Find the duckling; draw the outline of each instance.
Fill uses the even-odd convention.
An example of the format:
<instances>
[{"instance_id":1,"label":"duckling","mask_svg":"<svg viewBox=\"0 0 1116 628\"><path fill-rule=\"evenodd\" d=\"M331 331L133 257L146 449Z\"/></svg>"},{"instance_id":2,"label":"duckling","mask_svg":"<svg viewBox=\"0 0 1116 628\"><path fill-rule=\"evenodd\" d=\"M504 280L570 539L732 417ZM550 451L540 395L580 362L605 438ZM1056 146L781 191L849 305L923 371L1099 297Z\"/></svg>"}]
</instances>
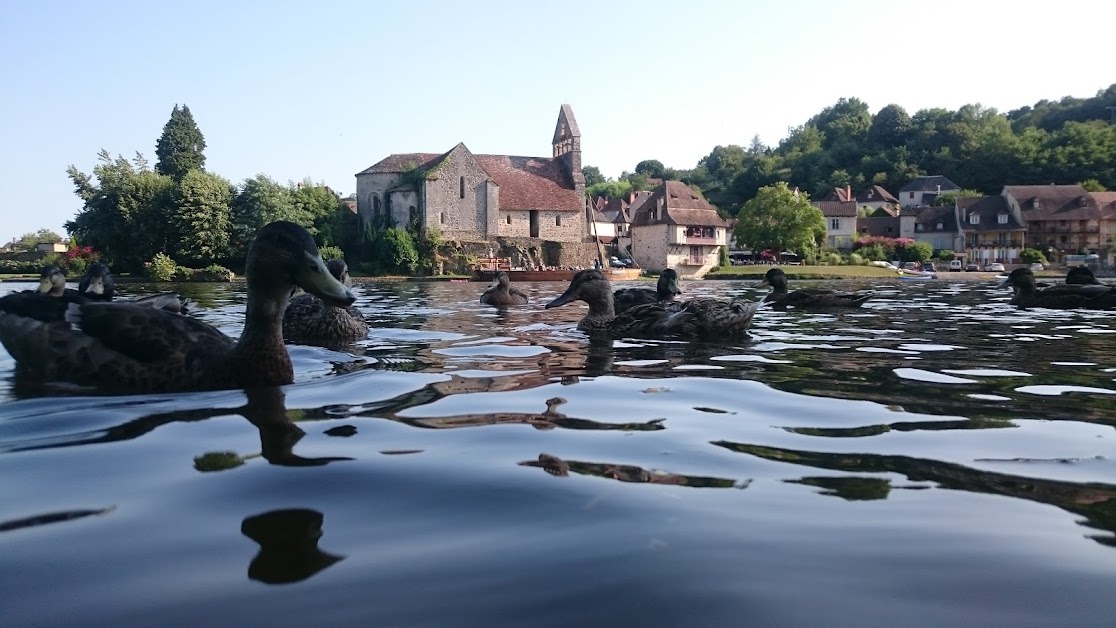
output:
<instances>
[{"instance_id":1,"label":"duckling","mask_svg":"<svg viewBox=\"0 0 1116 628\"><path fill-rule=\"evenodd\" d=\"M116 295L114 280L107 265L99 262L94 262L88 268L79 283L78 292L90 300L110 302L114 300ZM131 299L130 303L165 309L169 311L185 314L189 311L190 300L181 298L177 292L165 292Z\"/></svg>"},{"instance_id":2,"label":"duckling","mask_svg":"<svg viewBox=\"0 0 1116 628\"><path fill-rule=\"evenodd\" d=\"M678 276L676 270L667 268L660 275L655 289L641 287L637 288L622 288L615 291L613 295L614 308L618 314L634 306L638 305L669 301L673 300L676 295L681 294L682 290L678 286Z\"/></svg>"},{"instance_id":3,"label":"duckling","mask_svg":"<svg viewBox=\"0 0 1116 628\"><path fill-rule=\"evenodd\" d=\"M788 281L784 272L778 268L771 268L765 275L764 279L755 285L757 287L770 286L774 289L765 297L764 302L769 302L778 308L793 307L797 309L816 309L840 307L859 307L873 296L871 292L843 292L830 289L816 288L805 288L789 292L787 287Z\"/></svg>"},{"instance_id":4,"label":"duckling","mask_svg":"<svg viewBox=\"0 0 1116 628\"><path fill-rule=\"evenodd\" d=\"M332 305L313 295L303 293L292 296L283 315L283 336L287 341L308 344L316 344L329 346L344 345L367 336L369 328L362 313L355 306L341 307ZM331 259L325 264L332 276L346 287L351 287L351 279L347 265L342 259Z\"/></svg>"},{"instance_id":5,"label":"duckling","mask_svg":"<svg viewBox=\"0 0 1116 628\"><path fill-rule=\"evenodd\" d=\"M1014 269L997 287L1011 287L1014 293L1010 303L1021 308L1040 307L1055 309L1111 309L1116 308L1116 288L1103 285L1062 284L1041 289L1037 288L1034 275L1028 267Z\"/></svg>"},{"instance_id":6,"label":"duckling","mask_svg":"<svg viewBox=\"0 0 1116 628\"><path fill-rule=\"evenodd\" d=\"M759 304L739 299L727 301L712 299L700 299L636 305L617 315L614 308L613 295L609 282L599 270L587 269L577 273L564 293L546 305L546 310L579 300L589 304L589 313L579 321L577 328L591 335L619 335L656 337L681 335L686 336L717 336L744 333L749 326Z\"/></svg>"},{"instance_id":7,"label":"duckling","mask_svg":"<svg viewBox=\"0 0 1116 628\"><path fill-rule=\"evenodd\" d=\"M510 277L506 272L500 271L497 276L497 283L488 288L480 297L480 303L497 306L523 305L528 303L528 296L521 291L510 286Z\"/></svg>"},{"instance_id":8,"label":"duckling","mask_svg":"<svg viewBox=\"0 0 1116 628\"><path fill-rule=\"evenodd\" d=\"M261 227L250 247L246 263L247 297L244 331L236 341L202 320L160 309L130 303L110 302L69 303L63 322L44 322L0 307L0 341L15 361L17 376L43 382L64 382L93 388L100 392L160 392L210 390L283 385L293 383L293 367L282 338L282 316L293 286L298 285L332 305L349 306L356 300L351 291L329 273L311 236L304 228L291 222L277 221Z\"/></svg>"}]
</instances>

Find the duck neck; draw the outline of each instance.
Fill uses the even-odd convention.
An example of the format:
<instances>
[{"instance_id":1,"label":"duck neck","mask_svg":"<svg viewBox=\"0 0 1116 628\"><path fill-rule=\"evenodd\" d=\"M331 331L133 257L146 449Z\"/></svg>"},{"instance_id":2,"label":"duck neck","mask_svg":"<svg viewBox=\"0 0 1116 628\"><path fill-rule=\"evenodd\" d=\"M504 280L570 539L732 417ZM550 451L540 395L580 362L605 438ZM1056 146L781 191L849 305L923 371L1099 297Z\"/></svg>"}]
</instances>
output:
<instances>
[{"instance_id":1,"label":"duck neck","mask_svg":"<svg viewBox=\"0 0 1116 628\"><path fill-rule=\"evenodd\" d=\"M602 320L610 320L615 318L615 312L613 300L610 292L603 298L598 298L588 302L589 308L589 312L587 318Z\"/></svg>"},{"instance_id":2,"label":"duck neck","mask_svg":"<svg viewBox=\"0 0 1116 628\"><path fill-rule=\"evenodd\" d=\"M786 294L788 291L788 286L786 280L777 280L771 283L774 293L779 294Z\"/></svg>"},{"instance_id":3,"label":"duck neck","mask_svg":"<svg viewBox=\"0 0 1116 628\"><path fill-rule=\"evenodd\" d=\"M237 352L246 355L264 354L278 347L283 348L282 321L288 295L292 292L290 286L278 286L270 288L249 285L248 291L244 330L237 344ZM286 350L278 352L286 357Z\"/></svg>"}]
</instances>

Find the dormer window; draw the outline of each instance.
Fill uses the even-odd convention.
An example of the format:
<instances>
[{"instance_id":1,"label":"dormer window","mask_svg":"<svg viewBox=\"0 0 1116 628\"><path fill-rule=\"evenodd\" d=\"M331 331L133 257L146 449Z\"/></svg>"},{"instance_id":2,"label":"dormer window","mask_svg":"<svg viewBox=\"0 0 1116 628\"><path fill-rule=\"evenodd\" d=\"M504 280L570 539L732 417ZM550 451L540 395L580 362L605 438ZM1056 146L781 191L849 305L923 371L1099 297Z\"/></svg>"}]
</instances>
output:
<instances>
[{"instance_id":1,"label":"dormer window","mask_svg":"<svg viewBox=\"0 0 1116 628\"><path fill-rule=\"evenodd\" d=\"M976 213L972 213L974 214L971 214L969 220L970 224L975 225L979 224L980 220L980 215Z\"/></svg>"},{"instance_id":2,"label":"dormer window","mask_svg":"<svg viewBox=\"0 0 1116 628\"><path fill-rule=\"evenodd\" d=\"M1008 220L1008 214L1006 213L999 213L997 217L998 223L1001 224L1007 224Z\"/></svg>"},{"instance_id":3,"label":"dormer window","mask_svg":"<svg viewBox=\"0 0 1116 628\"><path fill-rule=\"evenodd\" d=\"M1039 209L1041 208L1041 204L1039 199L1035 197L1032 201L1032 208L1035 209Z\"/></svg>"},{"instance_id":4,"label":"dormer window","mask_svg":"<svg viewBox=\"0 0 1116 628\"><path fill-rule=\"evenodd\" d=\"M1088 204L1088 198L1085 196L1083 196L1078 199L1080 208L1081 207L1086 207Z\"/></svg>"},{"instance_id":5,"label":"dormer window","mask_svg":"<svg viewBox=\"0 0 1116 628\"><path fill-rule=\"evenodd\" d=\"M936 224L935 229L940 231L944 229L944 223L940 222L939 222L937 223Z\"/></svg>"},{"instance_id":6,"label":"dormer window","mask_svg":"<svg viewBox=\"0 0 1116 628\"><path fill-rule=\"evenodd\" d=\"M925 225L920 224L916 224L915 226L915 230L918 231L922 231L924 226Z\"/></svg>"}]
</instances>

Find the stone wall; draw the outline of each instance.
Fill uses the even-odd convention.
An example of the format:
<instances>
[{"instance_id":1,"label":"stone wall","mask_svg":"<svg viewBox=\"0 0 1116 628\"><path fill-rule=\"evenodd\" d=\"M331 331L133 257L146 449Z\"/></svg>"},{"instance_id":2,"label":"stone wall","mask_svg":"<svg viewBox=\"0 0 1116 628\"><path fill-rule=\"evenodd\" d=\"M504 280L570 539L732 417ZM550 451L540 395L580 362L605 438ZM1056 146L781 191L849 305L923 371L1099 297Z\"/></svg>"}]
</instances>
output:
<instances>
[{"instance_id":1,"label":"stone wall","mask_svg":"<svg viewBox=\"0 0 1116 628\"><path fill-rule=\"evenodd\" d=\"M581 212L546 210L536 210L538 225L538 239L567 243L577 243L584 240L587 232L586 222ZM530 238L530 210L506 210L500 212L500 219L497 232L499 236L515 238Z\"/></svg>"},{"instance_id":2,"label":"stone wall","mask_svg":"<svg viewBox=\"0 0 1116 628\"><path fill-rule=\"evenodd\" d=\"M578 267L591 268L597 255L596 243L588 242L562 243L532 238L509 238L499 237L494 242L482 241L455 241L449 246L456 251L457 267L450 263L446 264L445 271L466 274L472 269L463 267L466 259L477 260L488 257L490 251L496 257L511 258L512 267L535 267L539 266Z\"/></svg>"},{"instance_id":3,"label":"stone wall","mask_svg":"<svg viewBox=\"0 0 1116 628\"><path fill-rule=\"evenodd\" d=\"M467 240L484 240L488 235L488 211L496 212L496 206L489 207L490 196L495 196L498 204L498 194L491 194L487 174L473 156L459 146L446 157L443 162L431 171L425 184L424 206L426 211L425 224L438 228L446 237Z\"/></svg>"}]
</instances>

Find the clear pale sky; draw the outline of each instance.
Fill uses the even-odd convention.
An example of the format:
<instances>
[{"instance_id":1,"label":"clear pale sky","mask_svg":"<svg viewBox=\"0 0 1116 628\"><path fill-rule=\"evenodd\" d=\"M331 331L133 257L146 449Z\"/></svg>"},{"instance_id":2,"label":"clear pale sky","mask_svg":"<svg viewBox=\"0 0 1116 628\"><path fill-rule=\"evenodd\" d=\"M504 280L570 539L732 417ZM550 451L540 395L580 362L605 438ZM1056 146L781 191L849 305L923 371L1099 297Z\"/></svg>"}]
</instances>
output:
<instances>
[{"instance_id":1,"label":"clear pale sky","mask_svg":"<svg viewBox=\"0 0 1116 628\"><path fill-rule=\"evenodd\" d=\"M1116 81L1116 2L896 1L565 1L386 2L364 1L57 1L2 1L0 11L0 242L42 227L58 230L81 206L64 171L70 163L89 173L101 148L130 157L139 150L154 164L154 145L175 103L188 104L207 141L207 169L237 182L261 172L283 182L309 176L347 194L355 189L354 174L394 152L443 152L462 140L473 152L547 156L560 104L571 103L583 135L583 160L612 177L650 157L672 167L690 168L717 144L747 144L756 133L769 145L840 97L859 97L875 111L894 101L913 114L917 109L978 103L1005 111L1046 98L1089 97Z\"/></svg>"}]
</instances>

